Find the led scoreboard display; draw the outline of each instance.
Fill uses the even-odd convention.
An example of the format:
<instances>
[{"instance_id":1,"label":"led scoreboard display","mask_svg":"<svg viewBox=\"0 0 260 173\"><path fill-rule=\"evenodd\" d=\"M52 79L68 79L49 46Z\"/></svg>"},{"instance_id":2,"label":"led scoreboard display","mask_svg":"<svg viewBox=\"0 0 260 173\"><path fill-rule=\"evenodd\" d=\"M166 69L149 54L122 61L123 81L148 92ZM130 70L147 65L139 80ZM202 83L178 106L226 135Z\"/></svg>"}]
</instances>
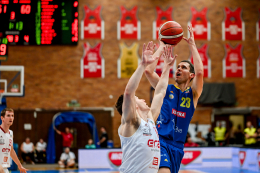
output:
<instances>
[{"instance_id":1,"label":"led scoreboard display","mask_svg":"<svg viewBox=\"0 0 260 173\"><path fill-rule=\"evenodd\" d=\"M7 60L8 52L8 42L7 38L0 38L0 61L4 61Z\"/></svg>"},{"instance_id":2,"label":"led scoreboard display","mask_svg":"<svg viewBox=\"0 0 260 173\"><path fill-rule=\"evenodd\" d=\"M2 38L7 38L10 45L77 45L78 39L78 0L0 0L0 34Z\"/></svg>"}]
</instances>

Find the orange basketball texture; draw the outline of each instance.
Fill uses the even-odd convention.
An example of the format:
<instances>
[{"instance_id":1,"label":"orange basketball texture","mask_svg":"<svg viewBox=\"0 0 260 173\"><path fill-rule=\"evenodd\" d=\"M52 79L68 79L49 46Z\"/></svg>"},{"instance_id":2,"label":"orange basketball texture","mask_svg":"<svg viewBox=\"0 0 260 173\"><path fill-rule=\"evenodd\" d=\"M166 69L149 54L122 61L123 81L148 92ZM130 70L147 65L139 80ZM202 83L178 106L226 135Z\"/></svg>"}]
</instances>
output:
<instances>
[{"instance_id":1,"label":"orange basketball texture","mask_svg":"<svg viewBox=\"0 0 260 173\"><path fill-rule=\"evenodd\" d=\"M165 22L160 28L159 32L159 36L160 40L164 42L166 44L176 45L177 44L182 40L183 34L183 30L180 24L174 21L167 21L169 22Z\"/></svg>"}]
</instances>

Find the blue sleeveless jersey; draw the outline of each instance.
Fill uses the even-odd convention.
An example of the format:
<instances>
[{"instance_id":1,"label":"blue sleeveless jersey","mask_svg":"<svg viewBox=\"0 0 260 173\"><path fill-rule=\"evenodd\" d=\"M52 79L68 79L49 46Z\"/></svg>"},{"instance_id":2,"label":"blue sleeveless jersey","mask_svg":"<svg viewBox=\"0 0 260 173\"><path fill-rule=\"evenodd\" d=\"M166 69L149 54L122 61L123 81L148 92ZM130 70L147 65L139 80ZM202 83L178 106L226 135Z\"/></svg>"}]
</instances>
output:
<instances>
[{"instance_id":1,"label":"blue sleeveless jersey","mask_svg":"<svg viewBox=\"0 0 260 173\"><path fill-rule=\"evenodd\" d=\"M156 125L160 138L161 138L168 143L169 143L179 148L183 149L188 129L190 121L191 121L193 114L195 110L193 100L193 96L191 87L187 88L183 93L181 89L174 85L168 85L168 86L161 110L160 114L157 120L157 127Z\"/></svg>"}]
</instances>

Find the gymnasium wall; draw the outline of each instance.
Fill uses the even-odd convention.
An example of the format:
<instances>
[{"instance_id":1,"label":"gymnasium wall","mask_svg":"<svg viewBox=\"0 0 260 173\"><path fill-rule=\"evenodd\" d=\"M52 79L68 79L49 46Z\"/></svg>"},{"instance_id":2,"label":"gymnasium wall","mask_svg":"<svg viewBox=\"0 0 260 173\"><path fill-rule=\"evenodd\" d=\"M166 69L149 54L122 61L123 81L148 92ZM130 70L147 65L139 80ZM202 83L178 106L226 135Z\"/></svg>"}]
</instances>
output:
<instances>
[{"instance_id":1,"label":"gymnasium wall","mask_svg":"<svg viewBox=\"0 0 260 173\"><path fill-rule=\"evenodd\" d=\"M181 24L184 29L184 36L187 37L187 23L191 16L190 7L195 7L198 11L207 6L208 10L208 18L211 23L211 41L195 41L199 48L204 42L209 44L209 53L212 63L212 77L203 79L205 83L215 82L220 83L230 82L235 83L237 104L234 107L243 107L260 106L259 88L260 84L260 80L256 78L256 61L259 55L258 44L260 43L256 41L256 23L259 18L258 8L260 8L260 4L258 0L251 0L249 1L239 0L146 0L141 1L139 0L79 0L79 21L83 20L83 6L87 5L94 9L98 4L102 6L102 16L105 22L105 40L81 40L80 38L77 46L10 46L8 60L0 65L23 65L25 68L25 97L7 97L7 103L8 107L22 110L29 109L42 108L46 110L55 109L66 109L66 103L73 99L78 100L82 107L113 107L119 95L123 93L129 79L117 79L117 60L120 55L119 43L124 42L129 46L135 42L139 43L139 54L141 57L141 48L142 44L152 40L152 23L156 18L155 6L159 6L163 9L173 6L173 19ZM83 42L89 42L92 47L99 42L103 43L102 54L105 60L105 78L94 78L80 79L80 61L83 55ZM234 46L238 43L242 43L244 48L243 52L246 62L246 78L222 78L222 60L225 55L224 46L227 42ZM239 7L243 8L242 17L245 23L245 41L222 41L221 28L221 23L224 17L224 7L229 7L233 9ZM120 6L123 5L129 9L136 5L138 6L138 17L141 22L141 40L117 40L117 22L120 18ZM143 76L136 94L138 97L143 98L148 102L150 97L150 85L147 79ZM211 109L199 109L195 112L192 122L198 121L202 124L208 124L211 122L210 117L211 113ZM178 55L177 63L184 59L188 59L190 55L189 49L186 42L182 41L174 48L174 53ZM119 146L120 142L117 133L117 129L120 123L120 116L115 110L115 115L113 119L113 138L115 146ZM174 79L170 79L170 83L174 83ZM79 24L79 34L81 32ZM109 97L111 94L113 98Z\"/></svg>"}]
</instances>

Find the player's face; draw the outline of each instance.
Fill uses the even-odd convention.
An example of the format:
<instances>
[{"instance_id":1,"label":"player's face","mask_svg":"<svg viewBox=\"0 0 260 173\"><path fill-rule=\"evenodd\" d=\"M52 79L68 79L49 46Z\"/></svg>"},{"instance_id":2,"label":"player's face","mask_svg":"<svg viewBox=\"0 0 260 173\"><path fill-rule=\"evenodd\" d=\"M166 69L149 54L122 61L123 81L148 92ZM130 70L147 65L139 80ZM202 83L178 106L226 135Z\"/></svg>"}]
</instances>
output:
<instances>
[{"instance_id":1,"label":"player's face","mask_svg":"<svg viewBox=\"0 0 260 173\"><path fill-rule=\"evenodd\" d=\"M9 126L11 126L13 124L14 118L14 112L10 111L6 111L6 113L4 117L1 117L3 124L5 124Z\"/></svg>"},{"instance_id":2,"label":"player's face","mask_svg":"<svg viewBox=\"0 0 260 173\"><path fill-rule=\"evenodd\" d=\"M189 64L185 62L181 62L178 66L176 71L175 74L175 79L178 84L184 83L188 82L186 81L191 79L190 74L191 76Z\"/></svg>"},{"instance_id":3,"label":"player's face","mask_svg":"<svg viewBox=\"0 0 260 173\"><path fill-rule=\"evenodd\" d=\"M139 98L135 96L137 106L139 106L137 107L141 109L139 110L145 111L143 110L148 110L149 108L144 99L139 99Z\"/></svg>"}]
</instances>

